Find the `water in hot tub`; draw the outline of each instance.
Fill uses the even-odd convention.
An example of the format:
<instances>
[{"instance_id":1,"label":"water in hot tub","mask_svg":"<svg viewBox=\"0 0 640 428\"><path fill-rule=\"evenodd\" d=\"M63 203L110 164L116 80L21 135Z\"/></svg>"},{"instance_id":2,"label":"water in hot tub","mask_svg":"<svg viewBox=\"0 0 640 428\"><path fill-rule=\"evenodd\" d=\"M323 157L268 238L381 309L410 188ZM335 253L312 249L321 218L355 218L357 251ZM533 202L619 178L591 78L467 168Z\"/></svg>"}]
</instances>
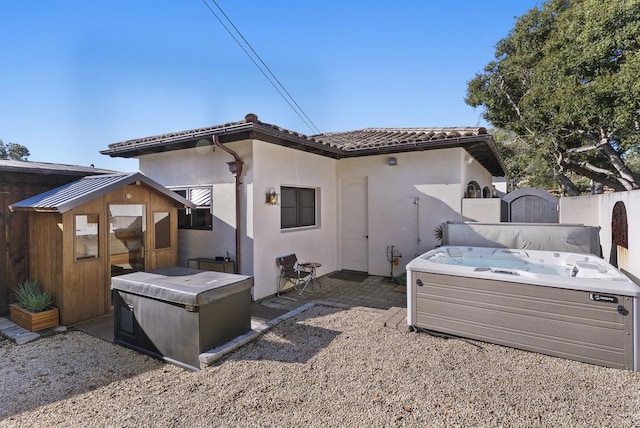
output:
<instances>
[{"instance_id":1,"label":"water in hot tub","mask_svg":"<svg viewBox=\"0 0 640 428\"><path fill-rule=\"evenodd\" d=\"M488 258L468 256L456 257L436 257L431 257L430 260L437 263L442 263L452 265L480 268L485 268L488 270L493 268L502 269L507 269L528 272L534 274L538 274L562 276L571 276L571 268L566 266L558 266L546 264L542 264L530 263L515 257L511 258L502 258L492 257Z\"/></svg>"}]
</instances>

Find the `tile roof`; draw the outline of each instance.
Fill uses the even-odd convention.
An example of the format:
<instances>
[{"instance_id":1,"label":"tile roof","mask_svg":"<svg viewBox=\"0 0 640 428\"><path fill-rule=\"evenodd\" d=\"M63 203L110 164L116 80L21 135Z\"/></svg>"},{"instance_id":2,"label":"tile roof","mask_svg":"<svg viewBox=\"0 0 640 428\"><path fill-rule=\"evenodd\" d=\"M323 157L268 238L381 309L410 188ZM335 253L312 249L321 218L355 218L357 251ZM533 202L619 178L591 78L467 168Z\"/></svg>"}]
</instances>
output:
<instances>
[{"instance_id":1,"label":"tile roof","mask_svg":"<svg viewBox=\"0 0 640 428\"><path fill-rule=\"evenodd\" d=\"M148 154L196 147L204 141L208 144L212 144L211 137L216 134L220 141L224 143L246 139L256 139L337 159L357 156L456 147L463 147L475 157L495 176L504 176L504 167L492 137L484 127L407 128L371 128L342 132L325 133L309 136L259 121L255 114L248 114L244 120L219 125L152 136L110 144L108 149L100 153L114 157L135 157Z\"/></svg>"},{"instance_id":2,"label":"tile roof","mask_svg":"<svg viewBox=\"0 0 640 428\"><path fill-rule=\"evenodd\" d=\"M369 149L387 147L396 147L404 145L415 145L433 142L441 142L446 140L483 135L487 135L487 130L481 127L475 128L467 127L463 128L450 127L446 128L372 128L343 132L323 133L313 137L327 144L332 145L348 152Z\"/></svg>"},{"instance_id":3,"label":"tile roof","mask_svg":"<svg viewBox=\"0 0 640 428\"><path fill-rule=\"evenodd\" d=\"M13 204L9 208L13 211L46 211L63 213L105 194L124 186L138 182L142 182L161 193L188 207L195 208L194 205L176 193L169 190L140 173L97 175L86 177Z\"/></svg>"}]
</instances>

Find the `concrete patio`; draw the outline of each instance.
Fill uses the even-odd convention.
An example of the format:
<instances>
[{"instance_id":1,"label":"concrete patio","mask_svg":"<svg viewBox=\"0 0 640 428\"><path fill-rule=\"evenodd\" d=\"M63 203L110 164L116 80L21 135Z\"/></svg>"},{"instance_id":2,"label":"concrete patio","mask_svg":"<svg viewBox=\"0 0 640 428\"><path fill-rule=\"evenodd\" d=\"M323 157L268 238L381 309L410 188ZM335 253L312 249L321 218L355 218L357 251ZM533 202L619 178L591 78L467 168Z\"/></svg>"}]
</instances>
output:
<instances>
[{"instance_id":1,"label":"concrete patio","mask_svg":"<svg viewBox=\"0 0 640 428\"><path fill-rule=\"evenodd\" d=\"M263 299L256 303L272 308L288 311L311 301L324 301L352 307L359 306L385 310L395 307L406 308L406 295L403 284L399 285L390 282L388 278L377 276L369 276L361 282L345 280L331 277L331 275L325 275L312 282L300 296L296 290L292 289L279 296L274 296Z\"/></svg>"}]
</instances>

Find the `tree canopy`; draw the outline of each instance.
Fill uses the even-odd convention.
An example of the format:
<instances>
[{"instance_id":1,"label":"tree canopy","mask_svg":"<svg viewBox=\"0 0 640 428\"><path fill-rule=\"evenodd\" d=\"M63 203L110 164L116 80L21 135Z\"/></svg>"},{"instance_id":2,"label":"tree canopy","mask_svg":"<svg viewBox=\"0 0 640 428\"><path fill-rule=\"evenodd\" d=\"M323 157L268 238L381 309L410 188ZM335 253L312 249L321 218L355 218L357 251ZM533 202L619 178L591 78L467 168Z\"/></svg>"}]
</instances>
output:
<instances>
[{"instance_id":1,"label":"tree canopy","mask_svg":"<svg viewBox=\"0 0 640 428\"><path fill-rule=\"evenodd\" d=\"M30 153L27 147L16 143L4 143L0 138L0 159L6 159L21 160L26 161Z\"/></svg>"},{"instance_id":2,"label":"tree canopy","mask_svg":"<svg viewBox=\"0 0 640 428\"><path fill-rule=\"evenodd\" d=\"M498 42L494 59L468 83L466 101L470 106L483 108L483 117L495 127L513 134L511 141L518 141L522 152L531 159L545 159L548 166L542 170L550 173L569 194L579 194L576 177L584 177L618 190L640 189L640 177L625 164L626 158L639 152L640 142L640 0L550 0L520 17L507 37Z\"/></svg>"}]
</instances>

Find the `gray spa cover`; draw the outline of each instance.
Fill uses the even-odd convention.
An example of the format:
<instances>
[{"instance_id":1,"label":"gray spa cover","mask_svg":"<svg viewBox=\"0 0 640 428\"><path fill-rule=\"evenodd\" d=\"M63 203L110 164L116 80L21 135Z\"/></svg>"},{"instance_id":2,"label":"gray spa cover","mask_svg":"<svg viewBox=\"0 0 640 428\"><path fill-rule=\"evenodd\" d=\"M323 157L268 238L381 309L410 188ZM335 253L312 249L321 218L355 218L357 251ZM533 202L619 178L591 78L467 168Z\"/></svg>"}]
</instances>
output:
<instances>
[{"instance_id":1,"label":"gray spa cover","mask_svg":"<svg viewBox=\"0 0 640 428\"><path fill-rule=\"evenodd\" d=\"M248 276L209 271L204 271L180 267L169 267L142 272L138 272L112 277L111 289L183 305L201 306L213 301L252 287L254 278Z\"/></svg>"},{"instance_id":2,"label":"gray spa cover","mask_svg":"<svg viewBox=\"0 0 640 428\"><path fill-rule=\"evenodd\" d=\"M602 256L599 238L599 227L570 224L526 223L497 223L493 224L466 222L448 222L443 225L443 244L454 246L498 247L517 249L527 249L578 253Z\"/></svg>"}]
</instances>

